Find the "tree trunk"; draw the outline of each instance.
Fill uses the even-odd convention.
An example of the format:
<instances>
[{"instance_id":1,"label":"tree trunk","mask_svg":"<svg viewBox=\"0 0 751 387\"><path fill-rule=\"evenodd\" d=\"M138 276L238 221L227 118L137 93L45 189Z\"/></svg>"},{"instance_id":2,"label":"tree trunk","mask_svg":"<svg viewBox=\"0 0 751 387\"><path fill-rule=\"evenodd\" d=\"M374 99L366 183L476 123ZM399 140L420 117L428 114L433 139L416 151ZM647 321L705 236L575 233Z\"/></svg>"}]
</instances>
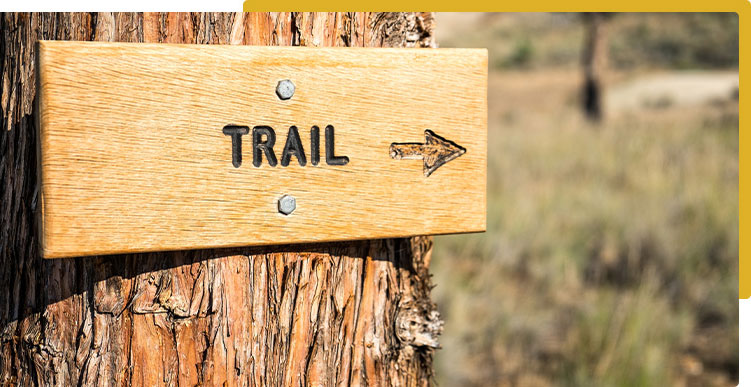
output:
<instances>
[{"instance_id":1,"label":"tree trunk","mask_svg":"<svg viewBox=\"0 0 751 387\"><path fill-rule=\"evenodd\" d=\"M252 14L3 14L0 23L0 72L2 76L2 129L0 182L2 186L0 285L0 385L298 385L368 384L424 385L430 383L433 349L442 324L429 297L430 286L428 270L432 240L426 237L330 244L282 246L269 248L185 251L67 259L44 260L39 257L34 215L36 193L35 82L35 42L39 39L227 44L335 46L433 46L431 14L304 13Z\"/></svg>"},{"instance_id":2,"label":"tree trunk","mask_svg":"<svg viewBox=\"0 0 751 387\"><path fill-rule=\"evenodd\" d=\"M582 52L582 63L584 71L583 102L583 109L586 117L592 121L597 122L601 121L603 113L602 98L603 90L603 74L607 65L607 36L606 21L609 14L596 12L594 13L584 13L583 17L585 25L585 33L584 48Z\"/></svg>"}]
</instances>

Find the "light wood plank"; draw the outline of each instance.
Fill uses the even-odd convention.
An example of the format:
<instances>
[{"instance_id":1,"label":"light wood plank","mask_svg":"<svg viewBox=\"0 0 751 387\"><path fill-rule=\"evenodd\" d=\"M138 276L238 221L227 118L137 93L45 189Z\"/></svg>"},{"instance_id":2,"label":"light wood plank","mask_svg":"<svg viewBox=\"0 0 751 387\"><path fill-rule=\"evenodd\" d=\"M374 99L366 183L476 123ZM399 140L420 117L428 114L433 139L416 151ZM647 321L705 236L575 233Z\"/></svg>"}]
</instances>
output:
<instances>
[{"instance_id":1,"label":"light wood plank","mask_svg":"<svg viewBox=\"0 0 751 387\"><path fill-rule=\"evenodd\" d=\"M487 111L487 51L483 49L398 49L211 46L41 41L38 48L38 100L39 104L41 250L46 258L134 252L380 238L485 231L486 217ZM279 164L271 168L265 154L259 168L253 165L252 135L255 126L271 126L277 136L273 150ZM292 125L297 126L307 162L303 167L293 155L288 166L281 166L283 149ZM234 167L231 136L222 133L227 125L247 126L250 134L242 136L242 165ZM347 165L328 165L325 156L325 127L334 126L336 156L348 156ZM320 127L320 164L311 163L311 126ZM292 80L296 89L291 99L281 101L275 91L280 79ZM285 194L296 198L296 210L288 216L278 212L278 200ZM418 152L426 152L428 161L421 160ZM447 161L436 167L436 157Z\"/></svg>"}]
</instances>

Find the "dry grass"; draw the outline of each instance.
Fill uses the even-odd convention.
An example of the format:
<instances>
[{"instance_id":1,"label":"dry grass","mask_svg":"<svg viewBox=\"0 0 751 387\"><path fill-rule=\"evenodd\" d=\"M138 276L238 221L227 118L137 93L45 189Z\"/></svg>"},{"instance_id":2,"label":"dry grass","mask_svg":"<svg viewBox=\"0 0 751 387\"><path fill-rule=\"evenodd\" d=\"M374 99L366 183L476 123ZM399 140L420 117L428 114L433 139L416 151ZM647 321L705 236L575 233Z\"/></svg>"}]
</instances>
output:
<instances>
[{"instance_id":1,"label":"dry grass","mask_svg":"<svg viewBox=\"0 0 751 387\"><path fill-rule=\"evenodd\" d=\"M689 104L635 104L642 108L611 112L600 127L585 123L577 108L578 73L575 67L491 72L489 87L489 141L488 230L485 234L438 237L432 268L437 286L434 293L447 324L437 359L438 382L442 385L556 385L591 386L736 385L738 364L737 332L738 194L738 107L730 92L723 98L700 99ZM642 72L612 75L611 84L639 79Z\"/></svg>"}]
</instances>

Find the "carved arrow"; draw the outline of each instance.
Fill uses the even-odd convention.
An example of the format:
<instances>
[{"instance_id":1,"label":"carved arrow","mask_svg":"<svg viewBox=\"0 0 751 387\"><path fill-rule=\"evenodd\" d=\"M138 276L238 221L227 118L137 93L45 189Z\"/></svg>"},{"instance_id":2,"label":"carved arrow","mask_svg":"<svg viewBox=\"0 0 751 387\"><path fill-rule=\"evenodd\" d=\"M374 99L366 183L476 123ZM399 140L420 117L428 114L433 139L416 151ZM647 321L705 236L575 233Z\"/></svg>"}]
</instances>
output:
<instances>
[{"instance_id":1,"label":"carved arrow","mask_svg":"<svg viewBox=\"0 0 751 387\"><path fill-rule=\"evenodd\" d=\"M425 177L429 177L436 169L452 160L464 154L466 149L449 140L439 136L430 130L425 130L425 136L426 140L424 144L420 143L392 143L390 147L390 157L397 160L404 159L422 159L424 166L424 173Z\"/></svg>"}]
</instances>

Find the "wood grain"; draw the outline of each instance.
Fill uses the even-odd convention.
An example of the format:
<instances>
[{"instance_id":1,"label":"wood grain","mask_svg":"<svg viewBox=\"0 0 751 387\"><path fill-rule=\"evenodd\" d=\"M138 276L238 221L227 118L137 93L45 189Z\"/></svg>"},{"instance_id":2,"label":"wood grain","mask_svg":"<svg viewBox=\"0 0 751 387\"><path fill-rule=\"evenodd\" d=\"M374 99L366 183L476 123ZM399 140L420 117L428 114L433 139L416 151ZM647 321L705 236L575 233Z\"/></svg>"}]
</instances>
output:
<instances>
[{"instance_id":1,"label":"wood grain","mask_svg":"<svg viewBox=\"0 0 751 387\"><path fill-rule=\"evenodd\" d=\"M485 231L487 51L476 49L412 49L257 47L40 41L38 59L41 207L41 252L47 258L117 253L399 237L417 235ZM288 166L270 166L265 154L259 168L253 165L252 133L243 137L243 164L233 167L231 138L221 132L226 125L269 126L276 132L275 156L280 161L290 125L298 128L308 163L301 167L294 155ZM391 143L424 142L426 128L467 150L426 177L422 161L393 159L390 155ZM324 127L335 127L335 152L349 158L347 165L328 165L325 161ZM282 102L274 91L281 79L289 79L297 86L293 98ZM312 126L320 127L320 163L314 167L310 161ZM277 200L284 195L295 196L298 208L287 217L277 211Z\"/></svg>"}]
</instances>

